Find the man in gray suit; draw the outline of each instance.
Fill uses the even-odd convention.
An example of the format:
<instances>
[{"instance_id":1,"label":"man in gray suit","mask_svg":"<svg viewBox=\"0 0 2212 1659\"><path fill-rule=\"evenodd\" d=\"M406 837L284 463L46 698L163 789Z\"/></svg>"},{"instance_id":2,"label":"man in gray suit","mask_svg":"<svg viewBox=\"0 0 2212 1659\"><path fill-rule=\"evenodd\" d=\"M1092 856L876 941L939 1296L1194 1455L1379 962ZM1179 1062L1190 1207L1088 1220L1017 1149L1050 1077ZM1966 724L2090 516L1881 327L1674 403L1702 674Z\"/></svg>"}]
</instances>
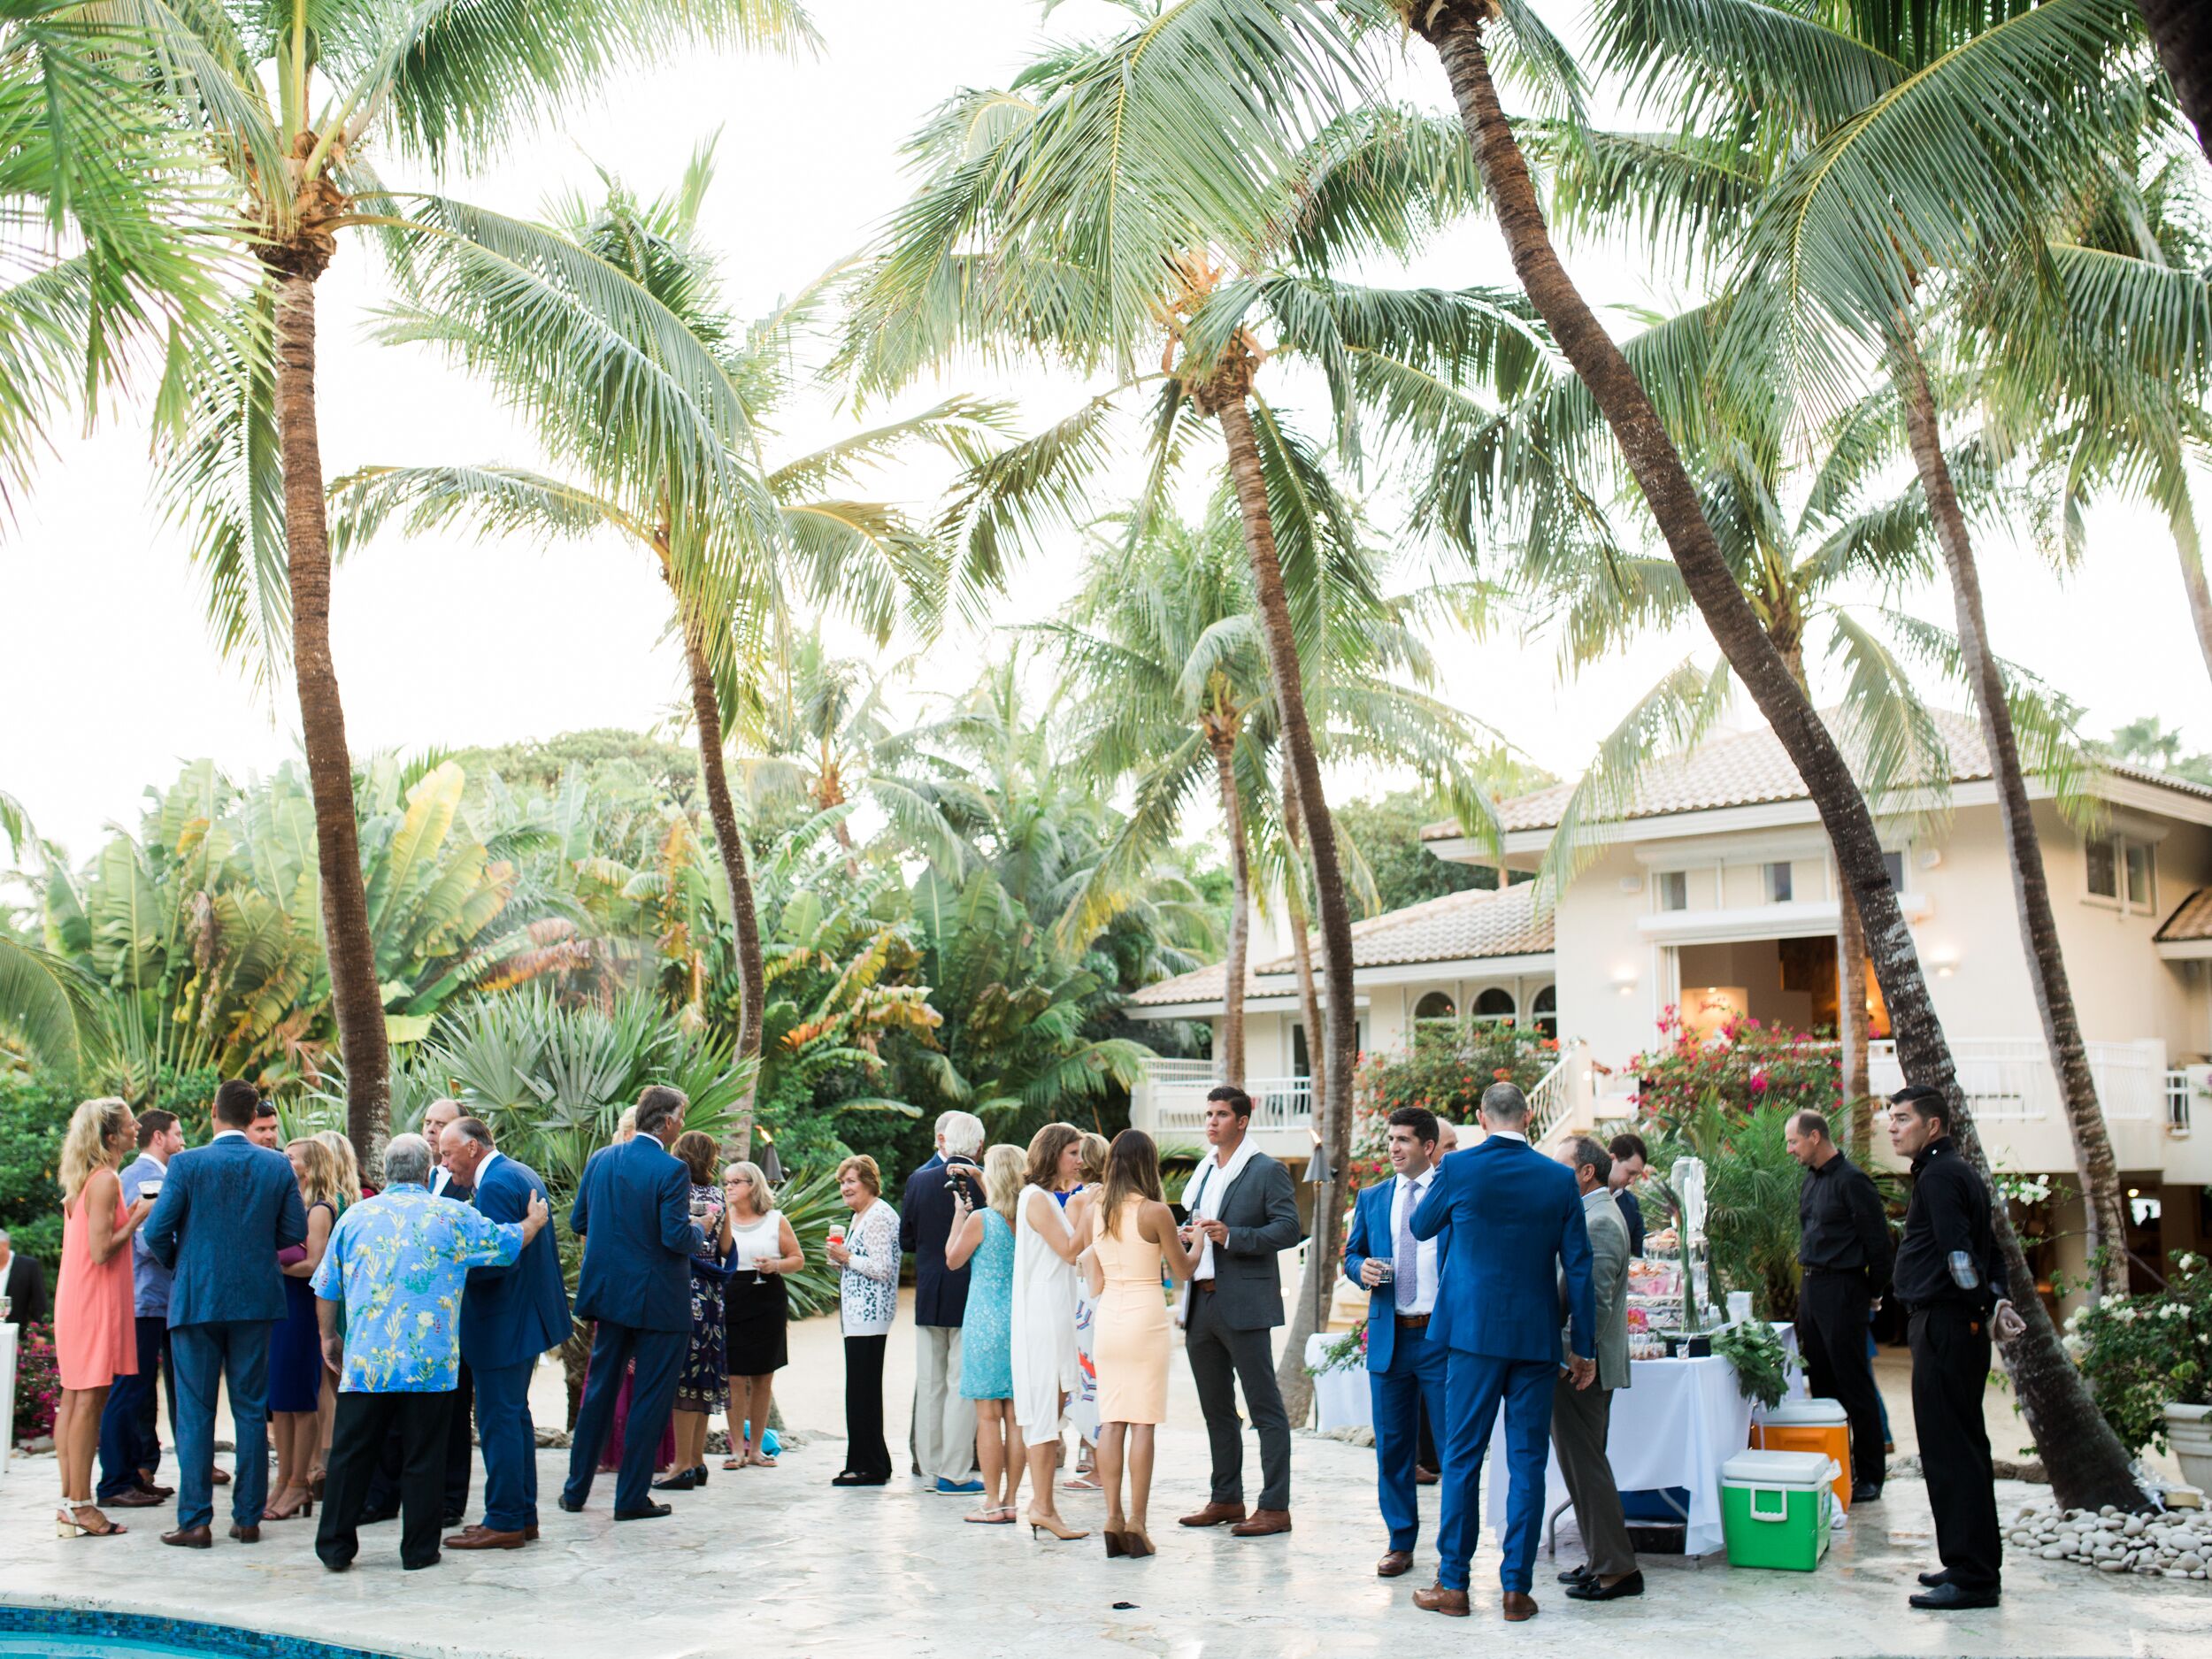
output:
<instances>
[{"instance_id":1,"label":"man in gray suit","mask_svg":"<svg viewBox=\"0 0 2212 1659\"><path fill-rule=\"evenodd\" d=\"M1248 1140L1252 1100L1238 1087L1223 1084L1208 1094L1205 1133L1211 1150L1187 1183L1181 1200L1189 1217L1182 1237L1197 1258L1183 1309L1187 1352L1206 1423L1211 1454L1211 1501L1180 1523L1195 1528L1230 1523L1233 1535L1248 1538L1291 1532L1289 1508L1290 1423L1275 1378L1271 1331L1285 1323L1278 1255L1299 1241L1300 1227L1290 1173L1280 1163L1259 1151ZM1256 1508L1248 1517L1243 1500L1241 1428L1234 1394L1239 1380L1260 1443L1263 1480Z\"/></svg>"},{"instance_id":2,"label":"man in gray suit","mask_svg":"<svg viewBox=\"0 0 2212 1659\"><path fill-rule=\"evenodd\" d=\"M1611 1157L1604 1146L1588 1136L1577 1136L1562 1148L1557 1160L1575 1171L1593 1256L1592 1283L1596 1311L1596 1386L1578 1390L1563 1373L1555 1387L1552 1420L1554 1445L1588 1557L1584 1567L1559 1575L1571 1600L1604 1601L1642 1594L1644 1585L1628 1535L1620 1499L1607 1455L1611 1392L1630 1385L1625 1306L1630 1255L1627 1230L1609 1186Z\"/></svg>"}]
</instances>

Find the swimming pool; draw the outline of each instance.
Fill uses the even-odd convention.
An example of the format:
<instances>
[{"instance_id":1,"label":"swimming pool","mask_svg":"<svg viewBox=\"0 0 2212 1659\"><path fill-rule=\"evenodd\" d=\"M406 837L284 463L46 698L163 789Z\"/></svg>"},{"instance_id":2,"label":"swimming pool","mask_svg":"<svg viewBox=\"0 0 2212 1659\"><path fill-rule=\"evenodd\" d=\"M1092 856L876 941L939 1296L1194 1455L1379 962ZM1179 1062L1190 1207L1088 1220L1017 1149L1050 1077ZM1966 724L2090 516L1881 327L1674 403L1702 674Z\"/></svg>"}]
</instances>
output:
<instances>
[{"instance_id":1,"label":"swimming pool","mask_svg":"<svg viewBox=\"0 0 2212 1659\"><path fill-rule=\"evenodd\" d=\"M76 1609L37 1609L0 1606L0 1659L389 1659L371 1650L193 1621Z\"/></svg>"}]
</instances>

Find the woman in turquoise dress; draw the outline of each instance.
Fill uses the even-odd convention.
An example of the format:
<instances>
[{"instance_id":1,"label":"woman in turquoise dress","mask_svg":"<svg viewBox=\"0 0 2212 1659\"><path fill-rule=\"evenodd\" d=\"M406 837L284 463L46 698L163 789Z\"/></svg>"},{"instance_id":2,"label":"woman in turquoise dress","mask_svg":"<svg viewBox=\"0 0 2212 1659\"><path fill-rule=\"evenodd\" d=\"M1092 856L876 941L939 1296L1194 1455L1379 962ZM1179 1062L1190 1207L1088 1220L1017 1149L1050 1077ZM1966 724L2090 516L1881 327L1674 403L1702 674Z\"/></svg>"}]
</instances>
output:
<instances>
[{"instance_id":1,"label":"woman in turquoise dress","mask_svg":"<svg viewBox=\"0 0 2212 1659\"><path fill-rule=\"evenodd\" d=\"M1009 1144L991 1147L983 1161L987 1206L979 1211L969 1209L964 1186L956 1189L954 1223L946 1248L947 1264L955 1270L968 1264L970 1274L961 1341L960 1393L975 1403L984 1492L979 1507L964 1518L975 1524L1011 1525L1017 1515L1017 1494L1025 1466L1025 1448L1012 1402L1011 1319L1015 1206L1023 1186L1025 1162L1021 1150Z\"/></svg>"}]
</instances>

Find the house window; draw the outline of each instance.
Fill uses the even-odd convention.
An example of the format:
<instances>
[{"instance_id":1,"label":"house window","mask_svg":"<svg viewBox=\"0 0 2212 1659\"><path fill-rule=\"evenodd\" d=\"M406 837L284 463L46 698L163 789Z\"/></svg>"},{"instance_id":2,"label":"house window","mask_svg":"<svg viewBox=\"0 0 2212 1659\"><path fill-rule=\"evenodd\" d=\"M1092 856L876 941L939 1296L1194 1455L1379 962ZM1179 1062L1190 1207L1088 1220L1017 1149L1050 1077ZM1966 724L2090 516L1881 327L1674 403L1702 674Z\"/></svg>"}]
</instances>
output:
<instances>
[{"instance_id":1,"label":"house window","mask_svg":"<svg viewBox=\"0 0 2212 1659\"><path fill-rule=\"evenodd\" d=\"M1453 999L1447 994L1440 991L1432 991L1420 997L1414 1009L1414 1018L1417 1021L1449 1021L1455 1016L1456 1009Z\"/></svg>"},{"instance_id":2,"label":"house window","mask_svg":"<svg viewBox=\"0 0 2212 1659\"><path fill-rule=\"evenodd\" d=\"M2122 845L2126 902L2131 909L2148 911L2154 907L2153 849L2147 843L2124 840Z\"/></svg>"},{"instance_id":3,"label":"house window","mask_svg":"<svg viewBox=\"0 0 2212 1659\"><path fill-rule=\"evenodd\" d=\"M1657 879L1658 905L1662 911L1679 911L1688 909L1686 872L1674 871L1659 873Z\"/></svg>"},{"instance_id":4,"label":"house window","mask_svg":"<svg viewBox=\"0 0 2212 1659\"><path fill-rule=\"evenodd\" d=\"M2104 835L2085 841L2085 880L2087 895L2141 911L2150 911L2154 907L2154 849L2150 843L2123 835Z\"/></svg>"},{"instance_id":5,"label":"house window","mask_svg":"<svg viewBox=\"0 0 2212 1659\"><path fill-rule=\"evenodd\" d=\"M1906 853L1903 849L1885 850L1882 855L1883 866L1894 892L1901 894L1906 890L1905 868Z\"/></svg>"},{"instance_id":6,"label":"house window","mask_svg":"<svg viewBox=\"0 0 2212 1659\"><path fill-rule=\"evenodd\" d=\"M1555 986L1546 986L1536 994L1532 1004L1533 1023L1548 1037L1556 1040L1558 1033L1557 1004Z\"/></svg>"},{"instance_id":7,"label":"house window","mask_svg":"<svg viewBox=\"0 0 2212 1659\"><path fill-rule=\"evenodd\" d=\"M1509 991L1498 987L1491 987L1480 993L1472 1005L1472 1016L1477 1023L1489 1023L1513 1018L1517 1010L1513 995Z\"/></svg>"},{"instance_id":8,"label":"house window","mask_svg":"<svg viewBox=\"0 0 2212 1659\"><path fill-rule=\"evenodd\" d=\"M1764 867L1767 901L1775 903L1787 903L1793 900L1793 865L1787 861L1768 863Z\"/></svg>"}]
</instances>

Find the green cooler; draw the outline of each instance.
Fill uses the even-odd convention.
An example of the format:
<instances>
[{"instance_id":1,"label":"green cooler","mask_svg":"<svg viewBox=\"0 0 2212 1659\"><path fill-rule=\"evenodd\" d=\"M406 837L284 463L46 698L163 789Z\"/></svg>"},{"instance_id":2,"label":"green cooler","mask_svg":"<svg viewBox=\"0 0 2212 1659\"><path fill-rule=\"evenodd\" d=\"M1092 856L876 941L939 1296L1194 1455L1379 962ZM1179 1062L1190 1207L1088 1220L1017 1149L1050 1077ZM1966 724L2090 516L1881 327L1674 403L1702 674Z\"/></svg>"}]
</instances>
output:
<instances>
[{"instance_id":1,"label":"green cooler","mask_svg":"<svg viewBox=\"0 0 2212 1659\"><path fill-rule=\"evenodd\" d=\"M1821 1453L1748 1450L1730 1458L1722 1467L1721 1493L1726 1553L1731 1566L1811 1571L1828 1549L1834 1508L1835 1462Z\"/></svg>"}]
</instances>

